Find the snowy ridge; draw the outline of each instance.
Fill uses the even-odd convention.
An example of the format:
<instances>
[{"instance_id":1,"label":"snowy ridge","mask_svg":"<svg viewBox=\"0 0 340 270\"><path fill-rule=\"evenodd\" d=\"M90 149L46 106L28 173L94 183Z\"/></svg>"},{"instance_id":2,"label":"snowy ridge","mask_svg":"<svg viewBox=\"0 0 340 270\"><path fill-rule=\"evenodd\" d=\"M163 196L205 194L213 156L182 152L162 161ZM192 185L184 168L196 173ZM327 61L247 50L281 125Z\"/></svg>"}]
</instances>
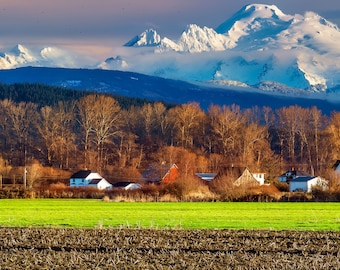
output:
<instances>
[{"instance_id":1,"label":"snowy ridge","mask_svg":"<svg viewBox=\"0 0 340 270\"><path fill-rule=\"evenodd\" d=\"M124 69L169 78L196 81L220 81L224 84L235 84L255 86L263 85L265 81L268 88L268 82L277 82L275 88L281 87L289 89L301 89L312 92L324 92L328 89L338 89L340 84L340 48L338 44L340 39L340 31L337 26L313 12L307 12L303 15L298 14L292 15L284 14L276 5L252 4L244 7L216 28L202 27L194 24L188 25L177 41L163 37L152 52L162 56L164 60L156 59L141 69L136 61L125 59L126 63ZM181 57L176 57L173 53L181 53Z\"/></svg>"},{"instance_id":2,"label":"snowy ridge","mask_svg":"<svg viewBox=\"0 0 340 270\"><path fill-rule=\"evenodd\" d=\"M70 51L55 47L47 47L40 49L31 50L27 48L20 44L17 45L0 53L0 69L9 69L27 66L34 66L57 67L63 67L67 68L74 67L82 67L78 59L77 55Z\"/></svg>"},{"instance_id":3,"label":"snowy ridge","mask_svg":"<svg viewBox=\"0 0 340 270\"><path fill-rule=\"evenodd\" d=\"M340 28L313 12L291 15L283 13L276 5L252 4L244 7L215 28L190 24L179 34L177 39L162 37L154 29L147 29L124 44L124 49L116 55L110 56L105 60L89 60L86 53L81 55L58 47L27 48L19 44L9 49L0 49L0 69L9 69L27 66L78 68L97 68L136 72L148 75L172 79L229 86L255 87L267 92L271 86L276 91L285 92L301 90L307 93L340 91Z\"/></svg>"},{"instance_id":4,"label":"snowy ridge","mask_svg":"<svg viewBox=\"0 0 340 270\"><path fill-rule=\"evenodd\" d=\"M160 36L155 30L151 29L148 29L142 33L141 34L136 36L126 43L124 46L132 47L151 46L155 46L159 45L161 41L161 37Z\"/></svg>"}]
</instances>

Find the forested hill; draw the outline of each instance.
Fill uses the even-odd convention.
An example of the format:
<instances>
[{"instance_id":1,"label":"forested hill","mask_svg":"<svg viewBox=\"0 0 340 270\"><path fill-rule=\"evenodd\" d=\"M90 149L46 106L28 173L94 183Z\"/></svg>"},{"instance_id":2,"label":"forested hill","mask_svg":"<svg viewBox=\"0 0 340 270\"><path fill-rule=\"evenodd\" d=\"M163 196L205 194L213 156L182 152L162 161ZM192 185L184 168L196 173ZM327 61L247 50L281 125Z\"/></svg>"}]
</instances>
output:
<instances>
[{"instance_id":1,"label":"forested hill","mask_svg":"<svg viewBox=\"0 0 340 270\"><path fill-rule=\"evenodd\" d=\"M72 89L55 86L51 86L38 83L27 83L3 84L0 83L0 100L9 99L17 103L22 102L31 102L36 104L40 107L45 106L52 106L56 104L60 101L68 101L77 100L84 96L94 93L94 91L87 91L81 90L81 91ZM141 106L149 102L145 99L139 98L126 97L118 95L110 94L105 94L115 98L118 102L122 108L127 108L133 105L136 106Z\"/></svg>"}]
</instances>

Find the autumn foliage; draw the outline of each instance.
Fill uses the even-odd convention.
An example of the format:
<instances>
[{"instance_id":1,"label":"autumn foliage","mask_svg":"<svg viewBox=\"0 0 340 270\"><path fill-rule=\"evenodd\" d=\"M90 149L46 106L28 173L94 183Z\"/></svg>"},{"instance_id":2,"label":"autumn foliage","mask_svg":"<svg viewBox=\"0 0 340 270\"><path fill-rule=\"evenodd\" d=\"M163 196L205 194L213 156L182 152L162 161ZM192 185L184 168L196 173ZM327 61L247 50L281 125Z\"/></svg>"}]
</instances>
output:
<instances>
[{"instance_id":1,"label":"autumn foliage","mask_svg":"<svg viewBox=\"0 0 340 270\"><path fill-rule=\"evenodd\" d=\"M110 95L96 94L88 94L83 96L55 102L52 106L29 102L15 102L8 99L0 100L0 147L1 153L0 172L4 183L14 184L22 182L24 167L27 171L27 186L32 188L38 184L47 183L66 182L71 173L80 169L91 169L99 172L114 181L137 181L150 163L161 163L176 164L180 171L180 181L176 183L182 195L189 194L190 184L199 188L200 184L192 183L195 173L202 172L216 172L226 180L209 188L221 196L229 187L226 172L232 166L242 168L247 167L251 170L265 172L267 181L274 181L282 172L293 167L303 170L313 175L319 175L329 179L332 172L332 166L340 155L340 112L334 112L330 115L324 115L317 107L307 108L292 106L272 110L270 107L242 109L238 105L224 106L212 105L206 112L196 103L169 106L160 102L146 102L122 107L120 103ZM339 189L336 179L332 182L332 191L338 193ZM59 171L50 174L47 168Z\"/></svg>"}]
</instances>

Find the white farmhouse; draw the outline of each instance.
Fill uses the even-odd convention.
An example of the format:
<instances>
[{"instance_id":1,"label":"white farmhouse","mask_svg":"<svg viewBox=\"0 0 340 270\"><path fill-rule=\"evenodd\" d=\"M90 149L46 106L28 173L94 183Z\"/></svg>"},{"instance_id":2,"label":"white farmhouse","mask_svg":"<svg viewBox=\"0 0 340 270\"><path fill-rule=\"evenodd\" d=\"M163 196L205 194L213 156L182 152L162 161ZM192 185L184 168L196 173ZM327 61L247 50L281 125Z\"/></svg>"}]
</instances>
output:
<instances>
[{"instance_id":1,"label":"white farmhouse","mask_svg":"<svg viewBox=\"0 0 340 270\"><path fill-rule=\"evenodd\" d=\"M326 190L328 188L328 184L324 179L320 177L310 176L300 176L302 177L297 177L289 181L289 191L291 192L298 191L307 192L311 192L314 187L318 187L322 189L322 190Z\"/></svg>"},{"instance_id":2,"label":"white farmhouse","mask_svg":"<svg viewBox=\"0 0 340 270\"><path fill-rule=\"evenodd\" d=\"M70 187L94 187L100 189L110 189L112 188L112 184L111 184L104 178L97 173L90 170L80 170L72 175L70 178Z\"/></svg>"}]
</instances>

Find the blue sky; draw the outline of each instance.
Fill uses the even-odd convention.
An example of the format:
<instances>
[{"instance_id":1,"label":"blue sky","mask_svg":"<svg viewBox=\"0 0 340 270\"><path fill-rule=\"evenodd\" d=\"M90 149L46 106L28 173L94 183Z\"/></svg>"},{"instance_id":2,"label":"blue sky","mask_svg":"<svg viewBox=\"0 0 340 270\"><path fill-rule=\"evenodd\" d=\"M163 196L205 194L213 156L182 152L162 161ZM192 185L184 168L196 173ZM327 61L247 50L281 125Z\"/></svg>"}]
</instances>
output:
<instances>
[{"instance_id":1,"label":"blue sky","mask_svg":"<svg viewBox=\"0 0 340 270\"><path fill-rule=\"evenodd\" d=\"M108 47L122 44L148 28L154 28L163 36L178 38L188 23L194 23L200 26L216 27L245 5L250 1L211 0L102 0L1 0L0 7L0 47L12 44L39 44L46 45L53 44L80 45L84 47L89 46ZM306 11L313 11L340 26L340 0L324 0L320 1L304 0L277 0L275 1L259 1L255 3L275 4L286 14L304 13Z\"/></svg>"}]
</instances>

